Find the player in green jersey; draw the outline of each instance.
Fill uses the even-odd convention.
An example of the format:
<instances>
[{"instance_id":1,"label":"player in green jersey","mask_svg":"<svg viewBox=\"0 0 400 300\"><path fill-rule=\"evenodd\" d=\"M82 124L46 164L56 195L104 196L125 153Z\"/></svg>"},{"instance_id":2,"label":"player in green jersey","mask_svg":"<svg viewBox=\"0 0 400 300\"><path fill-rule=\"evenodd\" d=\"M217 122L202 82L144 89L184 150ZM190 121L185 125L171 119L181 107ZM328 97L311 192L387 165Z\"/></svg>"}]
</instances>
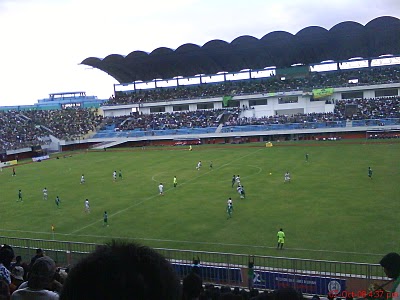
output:
<instances>
[{"instance_id":1,"label":"player in green jersey","mask_svg":"<svg viewBox=\"0 0 400 300\"><path fill-rule=\"evenodd\" d=\"M277 249L283 249L284 242L285 238L285 233L284 233L282 228L278 231L277 235L278 241Z\"/></svg>"},{"instance_id":2,"label":"player in green jersey","mask_svg":"<svg viewBox=\"0 0 400 300\"><path fill-rule=\"evenodd\" d=\"M58 195L55 200L55 204L56 204L59 209L60 207L59 208L60 203L60 199Z\"/></svg>"},{"instance_id":3,"label":"player in green jersey","mask_svg":"<svg viewBox=\"0 0 400 300\"><path fill-rule=\"evenodd\" d=\"M103 225L105 226L109 226L108 223L108 215L107 211L104 211L103 218Z\"/></svg>"}]
</instances>

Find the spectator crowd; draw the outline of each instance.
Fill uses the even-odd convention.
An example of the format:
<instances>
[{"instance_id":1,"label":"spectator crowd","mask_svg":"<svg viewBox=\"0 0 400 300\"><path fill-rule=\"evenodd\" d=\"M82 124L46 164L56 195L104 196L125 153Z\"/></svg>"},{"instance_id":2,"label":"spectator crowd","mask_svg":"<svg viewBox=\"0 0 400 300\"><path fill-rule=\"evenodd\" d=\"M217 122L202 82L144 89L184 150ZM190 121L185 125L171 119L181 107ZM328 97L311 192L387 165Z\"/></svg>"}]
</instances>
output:
<instances>
[{"instance_id":1,"label":"spectator crowd","mask_svg":"<svg viewBox=\"0 0 400 300\"><path fill-rule=\"evenodd\" d=\"M330 113L299 113L291 115L275 115L258 118L254 117L240 117L241 110L237 108L209 110L203 110L152 114L146 115L132 112L130 116L110 117L105 119L105 124L115 124L116 130L157 130L172 129L193 128L216 127L221 123L225 126L265 125L303 123L321 123L351 120L363 120L393 118L400 118L400 96L392 97L365 99L337 100L335 104L334 112ZM357 106L354 112L349 112L347 108L348 103Z\"/></svg>"},{"instance_id":2,"label":"spectator crowd","mask_svg":"<svg viewBox=\"0 0 400 300\"><path fill-rule=\"evenodd\" d=\"M218 97L229 95L233 96L253 94L271 93L287 91L310 91L314 89L333 87L344 87L362 85L370 85L400 82L400 66L392 66L390 67L381 67L352 70L345 70L317 73L310 73L306 76L298 78L284 78L281 76L274 76L263 79L255 79L239 81L229 81L221 83L213 83L189 86L185 86L139 90L130 93L120 92L109 99L106 105L114 105L164 101Z\"/></svg>"},{"instance_id":3,"label":"spectator crowd","mask_svg":"<svg viewBox=\"0 0 400 300\"><path fill-rule=\"evenodd\" d=\"M181 111L166 113L143 114L136 112L132 113L128 116L112 117L103 118L96 110L85 108L78 108L59 110L0 111L0 153L9 150L42 145L49 142L49 135L53 135L62 140L72 140L83 137L87 133L103 128L107 125L113 124L117 131L138 130L152 131L157 130L191 128L203 128L216 127L220 124L227 126L266 125L300 123L324 123L351 120L396 119L400 118L400 96L365 99L350 99L334 101L335 106L333 112L325 113L299 113L291 115L278 115L259 117L241 117L241 108L232 108L188 111ZM348 106L356 107L353 112L348 111Z\"/></svg>"},{"instance_id":4,"label":"spectator crowd","mask_svg":"<svg viewBox=\"0 0 400 300\"><path fill-rule=\"evenodd\" d=\"M75 109L53 110L48 110L0 111L0 152L7 150L18 149L26 147L39 146L49 142L48 136L51 134L57 138L64 140L70 140L78 136L82 136L95 129L101 122L103 117L92 109L74 108Z\"/></svg>"}]
</instances>

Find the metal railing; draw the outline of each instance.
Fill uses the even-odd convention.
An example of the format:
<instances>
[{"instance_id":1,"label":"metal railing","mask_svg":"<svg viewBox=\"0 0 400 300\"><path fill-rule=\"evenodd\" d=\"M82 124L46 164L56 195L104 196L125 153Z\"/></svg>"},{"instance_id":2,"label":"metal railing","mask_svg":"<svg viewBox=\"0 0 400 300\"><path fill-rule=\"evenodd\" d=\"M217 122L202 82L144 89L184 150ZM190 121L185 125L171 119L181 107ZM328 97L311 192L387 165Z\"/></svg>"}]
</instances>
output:
<instances>
[{"instance_id":1,"label":"metal railing","mask_svg":"<svg viewBox=\"0 0 400 300\"><path fill-rule=\"evenodd\" d=\"M381 266L376 264L305 259L268 256L251 256L244 254L239 254L159 248L154 248L173 264L181 279L194 269L193 262L197 263L204 282L232 286L247 287L248 281L249 261L254 263L254 286L261 289L273 289L286 285L291 285L307 293L327 294L333 286L342 290L351 291L366 291L372 283L381 284L386 278ZM44 250L46 254L54 259L59 266L65 266L72 265L96 249L99 244L65 241L19 238L0 236L0 244L6 244L12 246L16 255L21 255L25 261L36 254L36 249L40 248Z\"/></svg>"}]
</instances>

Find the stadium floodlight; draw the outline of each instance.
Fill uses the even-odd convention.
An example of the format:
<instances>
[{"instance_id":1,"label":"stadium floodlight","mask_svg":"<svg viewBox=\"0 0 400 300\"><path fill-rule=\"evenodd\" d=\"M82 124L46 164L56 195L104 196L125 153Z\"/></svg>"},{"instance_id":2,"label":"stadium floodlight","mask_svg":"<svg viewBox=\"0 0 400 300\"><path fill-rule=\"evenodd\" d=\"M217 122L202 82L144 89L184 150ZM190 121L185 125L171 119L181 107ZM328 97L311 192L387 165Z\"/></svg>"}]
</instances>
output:
<instances>
[{"instance_id":1,"label":"stadium floodlight","mask_svg":"<svg viewBox=\"0 0 400 300\"><path fill-rule=\"evenodd\" d=\"M311 65L310 67L310 71L313 72L320 72L331 71L335 71L338 69L337 64L336 62L330 61L326 61L320 64Z\"/></svg>"},{"instance_id":2,"label":"stadium floodlight","mask_svg":"<svg viewBox=\"0 0 400 300\"><path fill-rule=\"evenodd\" d=\"M392 65L396 65L400 64L400 56L392 56L384 55L386 56L374 59L371 60L371 67L382 66Z\"/></svg>"},{"instance_id":3,"label":"stadium floodlight","mask_svg":"<svg viewBox=\"0 0 400 300\"><path fill-rule=\"evenodd\" d=\"M369 63L368 60L351 60L347 61L341 62L339 64L339 68L343 70L348 69L365 68L369 67Z\"/></svg>"}]
</instances>

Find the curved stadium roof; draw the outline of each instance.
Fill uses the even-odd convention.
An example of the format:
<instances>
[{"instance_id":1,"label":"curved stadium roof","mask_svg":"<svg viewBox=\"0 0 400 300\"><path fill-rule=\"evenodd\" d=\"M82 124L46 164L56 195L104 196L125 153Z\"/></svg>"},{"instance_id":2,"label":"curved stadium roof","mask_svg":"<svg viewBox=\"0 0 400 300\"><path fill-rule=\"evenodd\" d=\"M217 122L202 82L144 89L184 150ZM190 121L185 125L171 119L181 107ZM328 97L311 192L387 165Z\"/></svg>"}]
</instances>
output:
<instances>
[{"instance_id":1,"label":"curved stadium roof","mask_svg":"<svg viewBox=\"0 0 400 300\"><path fill-rule=\"evenodd\" d=\"M400 54L400 19L388 16L383 16L372 20L364 26L356 22L346 21L333 26L330 30L316 26L310 26L303 29L294 35L284 31L277 31L268 33L260 39L248 35L238 37L230 43L222 40L212 40L201 46L189 43L182 45L175 50L164 47L157 48L150 53L142 51L134 51L124 57L118 54L112 54L102 59L91 57L84 59L81 63L101 70L112 76L120 83L127 83L140 80L145 81L157 78L166 79L178 76L193 76L197 74L214 74L220 71L235 72L245 69L262 69L268 66L287 67L296 63L310 64L328 60L346 60L353 57L375 57L386 54Z\"/></svg>"}]
</instances>

